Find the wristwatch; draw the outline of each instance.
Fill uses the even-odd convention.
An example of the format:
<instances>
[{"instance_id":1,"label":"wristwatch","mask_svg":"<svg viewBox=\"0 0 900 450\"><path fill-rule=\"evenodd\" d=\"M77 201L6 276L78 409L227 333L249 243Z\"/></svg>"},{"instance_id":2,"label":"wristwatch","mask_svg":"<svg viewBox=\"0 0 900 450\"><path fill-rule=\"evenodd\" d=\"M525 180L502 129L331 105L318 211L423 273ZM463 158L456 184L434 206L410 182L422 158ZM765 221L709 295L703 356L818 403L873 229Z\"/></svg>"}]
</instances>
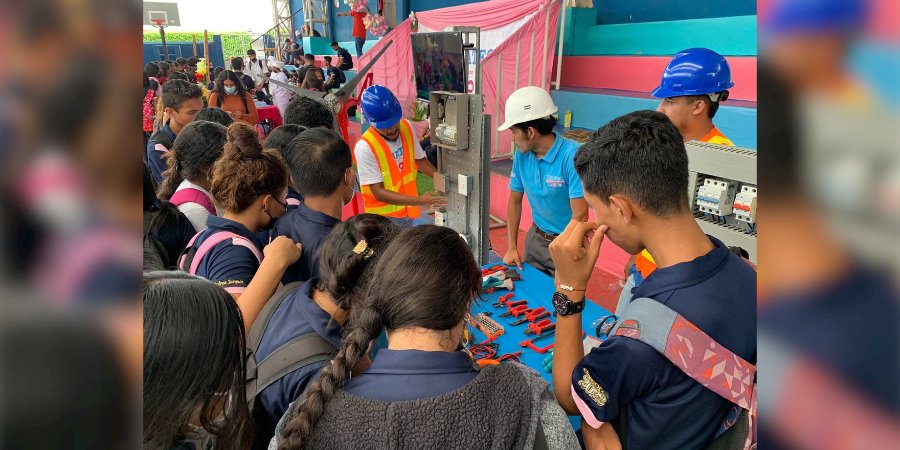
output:
<instances>
[{"instance_id":1,"label":"wristwatch","mask_svg":"<svg viewBox=\"0 0 900 450\"><path fill-rule=\"evenodd\" d=\"M557 316L566 316L579 313L584 309L585 305L584 300L577 302L571 301L567 295L561 292L557 291L553 294L552 300Z\"/></svg>"}]
</instances>

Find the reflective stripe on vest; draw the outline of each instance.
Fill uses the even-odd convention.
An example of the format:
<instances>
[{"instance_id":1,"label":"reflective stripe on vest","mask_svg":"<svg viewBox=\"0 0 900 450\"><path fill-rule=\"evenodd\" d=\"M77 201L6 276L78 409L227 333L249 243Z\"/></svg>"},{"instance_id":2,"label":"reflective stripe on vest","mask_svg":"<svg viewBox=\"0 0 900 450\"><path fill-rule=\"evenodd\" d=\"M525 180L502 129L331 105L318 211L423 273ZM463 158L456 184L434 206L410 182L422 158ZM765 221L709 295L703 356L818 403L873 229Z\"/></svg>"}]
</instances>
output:
<instances>
[{"instance_id":1,"label":"reflective stripe on vest","mask_svg":"<svg viewBox=\"0 0 900 450\"><path fill-rule=\"evenodd\" d=\"M403 166L401 170L382 136L371 127L361 137L369 146L379 165L382 175L385 189L394 192L407 196L414 197L418 196L416 184L417 166L415 159L415 144L412 130L406 120L401 120L398 124L399 133L403 150ZM364 204L365 212L396 218L418 218L420 214L418 207L387 204L376 199L369 186L365 185L360 187Z\"/></svg>"}]
</instances>

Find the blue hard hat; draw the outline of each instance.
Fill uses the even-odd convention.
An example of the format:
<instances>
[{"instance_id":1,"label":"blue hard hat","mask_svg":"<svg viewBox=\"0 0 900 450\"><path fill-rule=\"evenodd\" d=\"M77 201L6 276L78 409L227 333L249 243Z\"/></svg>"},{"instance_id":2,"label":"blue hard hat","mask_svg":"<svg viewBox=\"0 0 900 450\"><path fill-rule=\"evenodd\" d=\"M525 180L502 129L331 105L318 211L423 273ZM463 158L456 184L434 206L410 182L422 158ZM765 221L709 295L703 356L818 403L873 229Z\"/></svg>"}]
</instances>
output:
<instances>
[{"instance_id":1,"label":"blue hard hat","mask_svg":"<svg viewBox=\"0 0 900 450\"><path fill-rule=\"evenodd\" d=\"M695 95L711 94L725 91L734 86L731 77L730 66L723 56L712 50L704 48L691 48L677 53L669 63L663 73L661 83L651 94L655 97L662 98Z\"/></svg>"},{"instance_id":2,"label":"blue hard hat","mask_svg":"<svg viewBox=\"0 0 900 450\"><path fill-rule=\"evenodd\" d=\"M379 85L373 85L365 89L360 100L360 105L364 118L376 128L382 129L389 128L398 123L402 116L402 109L400 103L392 92L386 87Z\"/></svg>"},{"instance_id":3,"label":"blue hard hat","mask_svg":"<svg viewBox=\"0 0 900 450\"><path fill-rule=\"evenodd\" d=\"M768 37L799 33L846 32L861 28L865 23L869 9L869 0L776 0L771 3L768 11L760 17L761 27Z\"/></svg>"}]
</instances>

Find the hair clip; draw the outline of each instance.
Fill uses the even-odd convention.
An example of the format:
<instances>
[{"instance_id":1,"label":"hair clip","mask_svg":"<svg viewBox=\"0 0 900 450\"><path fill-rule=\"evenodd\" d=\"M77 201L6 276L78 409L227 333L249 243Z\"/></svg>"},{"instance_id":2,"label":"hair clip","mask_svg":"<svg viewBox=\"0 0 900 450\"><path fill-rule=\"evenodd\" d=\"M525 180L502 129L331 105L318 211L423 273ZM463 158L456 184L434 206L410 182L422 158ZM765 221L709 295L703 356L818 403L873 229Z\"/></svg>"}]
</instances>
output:
<instances>
[{"instance_id":1,"label":"hair clip","mask_svg":"<svg viewBox=\"0 0 900 450\"><path fill-rule=\"evenodd\" d=\"M370 258L374 254L373 250L369 248L367 242L364 240L360 240L352 250L356 255L362 255L366 259Z\"/></svg>"}]
</instances>

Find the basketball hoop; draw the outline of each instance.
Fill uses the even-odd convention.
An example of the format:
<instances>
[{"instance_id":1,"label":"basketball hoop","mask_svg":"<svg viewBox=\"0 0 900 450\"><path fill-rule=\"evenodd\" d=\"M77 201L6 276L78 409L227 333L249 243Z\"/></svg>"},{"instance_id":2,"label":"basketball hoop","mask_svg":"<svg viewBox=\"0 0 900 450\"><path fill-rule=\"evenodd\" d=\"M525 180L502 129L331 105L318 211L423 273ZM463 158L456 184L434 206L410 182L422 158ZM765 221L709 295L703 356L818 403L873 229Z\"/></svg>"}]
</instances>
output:
<instances>
[{"instance_id":1,"label":"basketball hoop","mask_svg":"<svg viewBox=\"0 0 900 450\"><path fill-rule=\"evenodd\" d=\"M158 27L163 27L165 26L167 22L165 19L159 18L155 18L150 20L151 23Z\"/></svg>"}]
</instances>

